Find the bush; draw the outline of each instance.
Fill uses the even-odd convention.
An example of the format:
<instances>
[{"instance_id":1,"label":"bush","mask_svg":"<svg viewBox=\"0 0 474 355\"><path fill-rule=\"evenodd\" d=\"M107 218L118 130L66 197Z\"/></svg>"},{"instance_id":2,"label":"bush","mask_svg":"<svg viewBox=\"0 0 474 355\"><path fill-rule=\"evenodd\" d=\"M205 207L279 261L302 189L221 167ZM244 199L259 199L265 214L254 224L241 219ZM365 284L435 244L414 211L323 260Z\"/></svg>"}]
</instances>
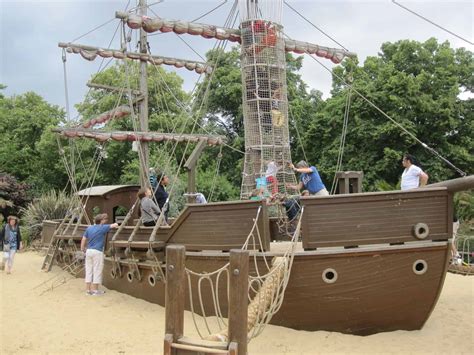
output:
<instances>
[{"instance_id":1,"label":"bush","mask_svg":"<svg viewBox=\"0 0 474 355\"><path fill-rule=\"evenodd\" d=\"M464 223L472 224L474 220L474 190L469 190L456 193L454 197L454 206L456 215L459 220Z\"/></svg>"},{"instance_id":2,"label":"bush","mask_svg":"<svg viewBox=\"0 0 474 355\"><path fill-rule=\"evenodd\" d=\"M54 190L51 191L41 196L30 203L29 203L27 207L22 209L23 218L22 219L27 229L29 229L29 242L39 238L42 230L42 224L43 220L63 219L69 211L72 211L76 207L72 201L71 197L62 192L57 192Z\"/></svg>"}]
</instances>

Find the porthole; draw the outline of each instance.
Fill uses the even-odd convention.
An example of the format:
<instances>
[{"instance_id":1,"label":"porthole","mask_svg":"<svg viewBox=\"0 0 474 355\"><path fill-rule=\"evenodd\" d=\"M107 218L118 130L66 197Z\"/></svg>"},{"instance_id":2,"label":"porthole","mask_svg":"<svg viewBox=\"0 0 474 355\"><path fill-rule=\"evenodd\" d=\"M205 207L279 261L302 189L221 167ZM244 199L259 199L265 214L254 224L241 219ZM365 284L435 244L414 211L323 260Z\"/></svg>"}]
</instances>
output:
<instances>
[{"instance_id":1,"label":"porthole","mask_svg":"<svg viewBox=\"0 0 474 355\"><path fill-rule=\"evenodd\" d=\"M110 272L110 275L112 279L116 279L117 278L117 274L115 268L112 268Z\"/></svg>"},{"instance_id":2,"label":"porthole","mask_svg":"<svg viewBox=\"0 0 474 355\"><path fill-rule=\"evenodd\" d=\"M131 282L129 283L133 282L134 276L132 271L128 271L130 272L127 272L127 278L128 282Z\"/></svg>"},{"instance_id":3,"label":"porthole","mask_svg":"<svg viewBox=\"0 0 474 355\"><path fill-rule=\"evenodd\" d=\"M338 277L337 271L331 268L328 268L324 270L322 274L323 281L327 283L335 283Z\"/></svg>"},{"instance_id":4,"label":"porthole","mask_svg":"<svg viewBox=\"0 0 474 355\"><path fill-rule=\"evenodd\" d=\"M416 260L413 264L413 272L418 275L422 275L422 274L426 273L426 272L428 268L427 262L424 260L418 259L420 260Z\"/></svg>"},{"instance_id":5,"label":"porthole","mask_svg":"<svg viewBox=\"0 0 474 355\"><path fill-rule=\"evenodd\" d=\"M418 223L414 225L413 230L413 235L418 239L422 240L427 238L429 234L429 228L427 224L423 223Z\"/></svg>"},{"instance_id":6,"label":"porthole","mask_svg":"<svg viewBox=\"0 0 474 355\"><path fill-rule=\"evenodd\" d=\"M156 284L156 279L154 275L152 274L151 273L148 277L148 282L151 287L154 287Z\"/></svg>"}]
</instances>

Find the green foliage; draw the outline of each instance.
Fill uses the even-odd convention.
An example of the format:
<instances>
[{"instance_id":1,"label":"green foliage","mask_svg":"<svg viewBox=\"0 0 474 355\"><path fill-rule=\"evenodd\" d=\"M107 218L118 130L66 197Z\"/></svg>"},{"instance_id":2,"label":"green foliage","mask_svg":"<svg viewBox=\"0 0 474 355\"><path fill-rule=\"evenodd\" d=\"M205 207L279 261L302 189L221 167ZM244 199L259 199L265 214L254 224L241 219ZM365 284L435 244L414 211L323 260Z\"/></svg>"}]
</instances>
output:
<instances>
[{"instance_id":1,"label":"green foliage","mask_svg":"<svg viewBox=\"0 0 474 355\"><path fill-rule=\"evenodd\" d=\"M423 147L354 92L349 91L336 76L352 81L353 87L421 140L469 174L474 166L474 98L460 99L459 94L472 91L474 86L474 61L472 52L462 48L453 50L448 42L438 43L434 38L422 43L407 40L383 44L379 55L367 58L362 65L355 59L347 59L333 70L332 97L323 101L321 93L315 90L309 91L299 72L302 65L302 57L287 56L287 77L292 155L294 161L305 158L318 167L328 188L335 172L346 102L350 94L351 103L342 170L362 170L364 174L365 191L397 189L402 170L400 157L407 151L419 158L432 183L456 177L455 172ZM223 148L219 174L215 177L218 148L206 148L198 161L197 189L208 197L214 186L213 201L239 198L244 149L240 60L240 48L234 47L228 52L213 50L207 53L209 63L218 63L217 69L200 83L192 96L183 91L181 78L160 68L149 67L149 128L154 131L173 132L209 132L226 136L229 147ZM32 185L34 192L65 187L67 178L55 136L48 128L64 124L64 112L32 92L10 98L0 94L0 165L4 171ZM93 184L137 184L139 175L138 154L131 150L131 142L107 142L103 149L105 156ZM172 214L184 204L186 172L177 168L191 153L193 146L180 145L175 148L173 143L154 144L150 145L150 165L165 171L176 183L172 199ZM96 141L60 139L64 156L72 160L79 187L89 181L98 150ZM84 120L92 118L121 104L130 104L127 95L94 89L77 108ZM134 90L138 90L138 62L113 65L92 78L92 82ZM114 120L106 125L105 130L134 130L138 124L136 120ZM472 215L462 197L457 204L460 214L467 217ZM184 102L185 110L177 101Z\"/></svg>"},{"instance_id":2,"label":"green foliage","mask_svg":"<svg viewBox=\"0 0 474 355\"><path fill-rule=\"evenodd\" d=\"M389 191L400 190L400 183L393 185L384 180L376 180L374 184L375 190L378 191Z\"/></svg>"},{"instance_id":3,"label":"green foliage","mask_svg":"<svg viewBox=\"0 0 474 355\"><path fill-rule=\"evenodd\" d=\"M408 40L382 44L382 50L378 57L368 57L362 67L357 66L357 61L347 60L334 69L334 74L347 80L352 77L354 88L421 140L466 172L472 173L474 144L472 139L474 131L473 99L461 100L458 96L464 90L472 91L474 64L472 53L464 49L453 50L447 42L440 44L433 38L423 43ZM433 182L458 177L456 173L372 107L353 91L343 163L343 170L364 170L365 190L376 190L375 181L382 179L394 186L401 176L401 157L404 152L409 152L419 159ZM307 146L309 160L318 164L326 180L332 178L337 157L348 89L335 77L333 84L332 97L327 100L321 110L312 115L305 136L305 141L313 143Z\"/></svg>"},{"instance_id":4,"label":"green foliage","mask_svg":"<svg viewBox=\"0 0 474 355\"><path fill-rule=\"evenodd\" d=\"M11 97L0 96L0 165L3 171L16 177L21 181L30 184L33 190L40 191L52 187L64 186L67 180L63 169L58 162L57 148L51 149L55 144L55 139L49 130L63 122L64 112L59 107L51 105L38 95L31 92L20 95Z\"/></svg>"},{"instance_id":5,"label":"green foliage","mask_svg":"<svg viewBox=\"0 0 474 355\"><path fill-rule=\"evenodd\" d=\"M30 201L30 197L28 195L29 185L25 183L20 182L13 176L0 172L0 211L5 221L8 215L18 215L21 207L25 206Z\"/></svg>"},{"instance_id":6,"label":"green foliage","mask_svg":"<svg viewBox=\"0 0 474 355\"><path fill-rule=\"evenodd\" d=\"M75 206L71 203L71 197L63 192L58 192L54 190L45 193L28 204L26 208L22 208L21 212L23 216L22 220L29 230L29 241L31 241L39 238L42 228L42 222L45 220L61 219L65 217L68 212L74 210Z\"/></svg>"},{"instance_id":7,"label":"green foliage","mask_svg":"<svg viewBox=\"0 0 474 355\"><path fill-rule=\"evenodd\" d=\"M454 197L454 202L455 214L460 221L466 223L474 224L474 190L467 190L469 191L464 191L456 193Z\"/></svg>"},{"instance_id":8,"label":"green foliage","mask_svg":"<svg viewBox=\"0 0 474 355\"><path fill-rule=\"evenodd\" d=\"M170 132L187 132L191 130L191 121L188 116L178 104L176 100L184 103L190 98L182 89L182 79L174 73L167 72L160 67L150 67L148 76L149 96L149 129L153 131ZM139 183L139 172L138 153L131 150L132 142L118 142L112 141L105 145L106 158L102 162L98 172L95 184ZM102 113L111 110L119 105L129 105L130 101L127 96L100 89L92 90L82 103L76 106L84 120L92 119ZM127 63L125 64L117 64L94 76L91 81L98 84L124 88L123 93L127 94L129 90L138 90L138 63ZM131 119L115 119L108 123L104 129L109 131L120 130L130 131L139 130L138 115L136 111ZM87 144L77 143L86 158L86 166L91 165L93 154L97 145L94 141ZM161 143L159 155L168 156L173 153L172 144ZM155 159L157 155L152 152L156 149L153 142L150 146L151 153L150 165L155 165ZM183 152L182 147L178 147L174 154L177 161ZM78 177L81 182L88 176Z\"/></svg>"}]
</instances>

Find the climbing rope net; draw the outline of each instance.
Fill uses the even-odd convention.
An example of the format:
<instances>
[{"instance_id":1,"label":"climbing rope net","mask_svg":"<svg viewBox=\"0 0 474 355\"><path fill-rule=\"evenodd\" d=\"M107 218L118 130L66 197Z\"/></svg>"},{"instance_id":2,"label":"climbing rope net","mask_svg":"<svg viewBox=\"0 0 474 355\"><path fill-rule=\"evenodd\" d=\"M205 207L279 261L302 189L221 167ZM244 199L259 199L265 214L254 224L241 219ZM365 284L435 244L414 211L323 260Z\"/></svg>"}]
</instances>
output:
<instances>
[{"instance_id":1,"label":"climbing rope net","mask_svg":"<svg viewBox=\"0 0 474 355\"><path fill-rule=\"evenodd\" d=\"M300 213L296 228L286 249L278 256L270 256L263 252L259 253L255 252L250 253L251 263L254 267L248 277L248 337L249 341L259 335L281 307L290 276L297 244L301 231L301 223L304 210L304 206ZM228 342L228 322L224 316L225 312L222 303L228 304L229 300L230 262L211 272L196 272L186 266L185 270L188 284L189 300L193 321L196 331L202 339L209 340ZM254 250L258 250L258 246L263 244L258 225L261 209L259 209L242 250L248 250L249 246ZM212 300L210 309L206 309L204 297Z\"/></svg>"}]
</instances>

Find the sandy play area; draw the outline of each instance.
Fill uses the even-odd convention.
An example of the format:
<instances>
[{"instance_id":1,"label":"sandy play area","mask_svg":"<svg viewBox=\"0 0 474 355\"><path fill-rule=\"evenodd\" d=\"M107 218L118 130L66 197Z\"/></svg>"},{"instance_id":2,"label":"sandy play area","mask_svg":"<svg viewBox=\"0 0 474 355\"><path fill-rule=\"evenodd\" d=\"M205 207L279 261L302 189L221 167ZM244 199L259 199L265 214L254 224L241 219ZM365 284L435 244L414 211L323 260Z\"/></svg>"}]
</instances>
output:
<instances>
[{"instance_id":1,"label":"sandy play area","mask_svg":"<svg viewBox=\"0 0 474 355\"><path fill-rule=\"evenodd\" d=\"M33 288L61 271L57 266L48 274L39 271L43 258L35 252L17 253L14 272L9 276L0 271L0 301L1 305L0 328L0 354L162 354L164 327L164 308L114 291L109 291L103 296L91 297L83 293L83 279L73 279L53 291L40 295L45 288ZM360 337L320 331L316 332L297 331L269 325L260 336L249 344L249 354L323 354L332 353L347 354L351 353L370 354L474 354L474 316L473 312L474 294L474 277L470 277L448 274L442 294L432 315L421 331L400 331ZM190 315L185 314L185 332L189 337L195 334Z\"/></svg>"}]
</instances>

